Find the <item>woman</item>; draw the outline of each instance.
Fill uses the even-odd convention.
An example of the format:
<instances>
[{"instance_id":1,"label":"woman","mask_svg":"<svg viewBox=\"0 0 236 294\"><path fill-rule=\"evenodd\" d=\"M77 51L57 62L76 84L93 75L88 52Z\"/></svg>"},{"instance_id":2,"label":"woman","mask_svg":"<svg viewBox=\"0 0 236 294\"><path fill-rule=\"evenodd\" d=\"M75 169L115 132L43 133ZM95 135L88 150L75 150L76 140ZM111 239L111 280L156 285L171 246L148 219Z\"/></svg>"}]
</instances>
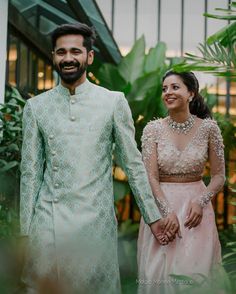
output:
<instances>
[{"instance_id":1,"label":"woman","mask_svg":"<svg viewBox=\"0 0 236 294\"><path fill-rule=\"evenodd\" d=\"M190 276L194 279L199 278L199 273L209 277L221 260L221 250L211 200L222 187L225 180L224 148L221 133L215 121L211 119L210 111L199 93L199 85L195 75L191 72L177 73L169 70L163 78L163 100L169 112L169 116L163 119L158 119L149 123L144 130L142 140L143 158L149 178L153 193L156 198L159 209L164 217L168 219L167 229L176 223L176 218L179 222L181 235L172 242L165 246L158 244L153 237L148 226L141 220L138 243L139 293L174 293L193 282L179 281L168 275L173 274ZM211 180L207 187L203 183L202 178L204 167L208 159L211 171Z\"/></svg>"}]
</instances>

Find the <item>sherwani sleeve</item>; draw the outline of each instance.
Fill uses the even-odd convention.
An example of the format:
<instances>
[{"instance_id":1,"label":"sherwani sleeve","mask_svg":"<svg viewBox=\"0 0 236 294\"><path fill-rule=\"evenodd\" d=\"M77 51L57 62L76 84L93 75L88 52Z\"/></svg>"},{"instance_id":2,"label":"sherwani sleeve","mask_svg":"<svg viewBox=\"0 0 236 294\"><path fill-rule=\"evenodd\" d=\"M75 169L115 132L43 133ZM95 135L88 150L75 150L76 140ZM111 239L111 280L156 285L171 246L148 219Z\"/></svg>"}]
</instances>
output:
<instances>
[{"instance_id":1,"label":"sherwani sleeve","mask_svg":"<svg viewBox=\"0 0 236 294\"><path fill-rule=\"evenodd\" d=\"M24 109L22 125L23 127L23 139L21 157L21 172L20 195L20 215L21 235L26 236L28 235L30 226L34 213L35 205L42 182L43 178L44 162L43 141L42 136L39 129L30 101L27 102Z\"/></svg>"},{"instance_id":2,"label":"sherwani sleeve","mask_svg":"<svg viewBox=\"0 0 236 294\"><path fill-rule=\"evenodd\" d=\"M156 204L149 184L148 179L141 155L139 151L134 137L135 131L132 117L130 109L128 103L123 94L120 94L116 102L114 113L114 134L116 149L116 151L121 161L123 169L124 169L128 177L129 183L138 205L145 222L149 224L161 218L159 211Z\"/></svg>"}]
</instances>

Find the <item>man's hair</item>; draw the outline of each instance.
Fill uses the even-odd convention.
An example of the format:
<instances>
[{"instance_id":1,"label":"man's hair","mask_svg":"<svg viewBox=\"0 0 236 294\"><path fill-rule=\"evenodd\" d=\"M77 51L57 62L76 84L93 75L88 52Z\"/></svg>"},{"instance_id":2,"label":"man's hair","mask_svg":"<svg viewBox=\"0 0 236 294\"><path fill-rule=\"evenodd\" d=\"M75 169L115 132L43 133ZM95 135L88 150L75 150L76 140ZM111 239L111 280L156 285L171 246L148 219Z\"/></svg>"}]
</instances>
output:
<instances>
[{"instance_id":1,"label":"man's hair","mask_svg":"<svg viewBox=\"0 0 236 294\"><path fill-rule=\"evenodd\" d=\"M83 44L83 45L87 50L88 53L92 49L96 36L94 28L88 26L88 25L81 23L77 22L79 23L67 24L63 24L59 26L53 31L51 37L53 51L55 47L57 39L61 37L62 36L74 34L77 35L82 35L84 39Z\"/></svg>"}]
</instances>

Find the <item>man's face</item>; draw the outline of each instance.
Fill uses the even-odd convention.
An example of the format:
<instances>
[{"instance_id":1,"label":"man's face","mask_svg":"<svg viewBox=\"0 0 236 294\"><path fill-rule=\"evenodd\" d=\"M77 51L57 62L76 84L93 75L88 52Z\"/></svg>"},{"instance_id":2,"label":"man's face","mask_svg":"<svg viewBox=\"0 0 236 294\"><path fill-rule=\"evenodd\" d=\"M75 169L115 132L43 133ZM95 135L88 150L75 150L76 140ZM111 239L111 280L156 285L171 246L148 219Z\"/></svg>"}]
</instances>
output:
<instances>
[{"instance_id":1,"label":"man's face","mask_svg":"<svg viewBox=\"0 0 236 294\"><path fill-rule=\"evenodd\" d=\"M53 54L53 60L55 68L58 73L63 81L67 84L72 84L79 80L83 75L86 75L86 70L88 65L92 64L94 55L93 49L87 53L87 49L83 45L84 38L80 35L76 35L72 34L73 35L68 35L62 36L57 39Z\"/></svg>"}]
</instances>

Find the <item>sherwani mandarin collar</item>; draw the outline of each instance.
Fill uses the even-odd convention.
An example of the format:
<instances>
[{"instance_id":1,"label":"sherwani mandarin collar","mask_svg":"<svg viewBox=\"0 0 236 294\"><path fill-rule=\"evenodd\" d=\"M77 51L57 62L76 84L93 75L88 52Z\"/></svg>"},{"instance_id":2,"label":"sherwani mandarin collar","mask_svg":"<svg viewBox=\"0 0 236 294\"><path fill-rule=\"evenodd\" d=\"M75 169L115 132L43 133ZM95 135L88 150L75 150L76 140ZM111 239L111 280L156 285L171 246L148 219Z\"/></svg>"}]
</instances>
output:
<instances>
[{"instance_id":1,"label":"sherwani mandarin collar","mask_svg":"<svg viewBox=\"0 0 236 294\"><path fill-rule=\"evenodd\" d=\"M87 78L84 83L75 88L75 94L71 95L69 89L65 87L60 83L56 88L59 94L63 96L67 97L68 101L69 100L73 97L75 99L79 99L79 96L82 94L87 94L91 86L91 83L90 83Z\"/></svg>"}]
</instances>

